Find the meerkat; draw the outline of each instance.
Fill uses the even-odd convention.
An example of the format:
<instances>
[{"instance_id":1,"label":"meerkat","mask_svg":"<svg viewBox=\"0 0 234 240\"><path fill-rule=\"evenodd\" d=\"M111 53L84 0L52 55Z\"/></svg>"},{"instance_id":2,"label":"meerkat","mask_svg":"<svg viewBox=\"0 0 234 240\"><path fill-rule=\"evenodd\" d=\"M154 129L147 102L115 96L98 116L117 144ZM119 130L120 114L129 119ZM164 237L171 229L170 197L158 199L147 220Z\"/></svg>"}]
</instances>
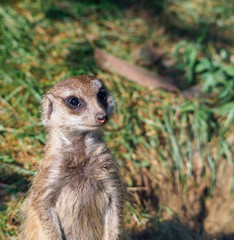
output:
<instances>
[{"instance_id":1,"label":"meerkat","mask_svg":"<svg viewBox=\"0 0 234 240\"><path fill-rule=\"evenodd\" d=\"M43 101L42 120L48 132L48 140L45 149L44 157L34 178L33 183L25 200L22 207L23 222L19 239L22 240L113 240L120 239L122 224L122 214L124 194L124 190L117 163L108 151L106 145L102 140L101 127L105 124L112 113L114 103L113 99L102 82L93 76L85 75L69 78L57 84L44 96Z\"/></svg>"}]
</instances>

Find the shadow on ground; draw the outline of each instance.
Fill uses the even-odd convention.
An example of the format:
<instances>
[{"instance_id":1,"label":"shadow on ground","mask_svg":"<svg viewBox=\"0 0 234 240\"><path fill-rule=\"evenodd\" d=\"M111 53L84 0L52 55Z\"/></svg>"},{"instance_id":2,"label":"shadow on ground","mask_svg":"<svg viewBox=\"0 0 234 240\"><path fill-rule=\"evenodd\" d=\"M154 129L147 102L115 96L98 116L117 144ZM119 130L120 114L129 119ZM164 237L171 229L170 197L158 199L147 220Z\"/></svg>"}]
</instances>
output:
<instances>
[{"instance_id":1,"label":"shadow on ground","mask_svg":"<svg viewBox=\"0 0 234 240\"><path fill-rule=\"evenodd\" d=\"M16 199L17 198L18 199L24 195L27 191L28 190L30 185L30 181L24 176L23 175L16 172L14 170L7 166L0 168L0 211L3 211L7 209L7 202L11 200L12 198Z\"/></svg>"},{"instance_id":2,"label":"shadow on ground","mask_svg":"<svg viewBox=\"0 0 234 240\"><path fill-rule=\"evenodd\" d=\"M129 235L132 240L233 240L234 238L234 234L227 235L222 233L214 235L215 236L207 236L205 232L197 233L195 232L190 228L186 225L182 224L176 217L175 219L169 220L159 224L157 228L150 227L146 229L139 232L133 233Z\"/></svg>"}]
</instances>

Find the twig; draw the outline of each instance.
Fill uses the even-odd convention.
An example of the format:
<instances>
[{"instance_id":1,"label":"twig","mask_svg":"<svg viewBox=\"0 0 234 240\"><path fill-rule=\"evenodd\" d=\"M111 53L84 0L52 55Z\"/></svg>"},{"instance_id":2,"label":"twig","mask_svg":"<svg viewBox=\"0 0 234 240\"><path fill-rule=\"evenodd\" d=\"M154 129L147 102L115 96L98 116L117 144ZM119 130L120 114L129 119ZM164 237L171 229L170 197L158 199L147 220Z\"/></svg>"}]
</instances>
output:
<instances>
[{"instance_id":1,"label":"twig","mask_svg":"<svg viewBox=\"0 0 234 240\"><path fill-rule=\"evenodd\" d=\"M107 53L99 49L98 48L95 52L95 59L97 63L101 68L110 72L116 73L124 77L141 85L146 86L153 86L155 87L177 92L179 89L167 80L171 80L168 78L166 78L159 76L152 72L139 67L133 65L125 61Z\"/></svg>"},{"instance_id":2,"label":"twig","mask_svg":"<svg viewBox=\"0 0 234 240\"><path fill-rule=\"evenodd\" d=\"M138 191L147 191L148 189L148 187L128 187L127 189L130 191L135 191L133 192Z\"/></svg>"}]
</instances>

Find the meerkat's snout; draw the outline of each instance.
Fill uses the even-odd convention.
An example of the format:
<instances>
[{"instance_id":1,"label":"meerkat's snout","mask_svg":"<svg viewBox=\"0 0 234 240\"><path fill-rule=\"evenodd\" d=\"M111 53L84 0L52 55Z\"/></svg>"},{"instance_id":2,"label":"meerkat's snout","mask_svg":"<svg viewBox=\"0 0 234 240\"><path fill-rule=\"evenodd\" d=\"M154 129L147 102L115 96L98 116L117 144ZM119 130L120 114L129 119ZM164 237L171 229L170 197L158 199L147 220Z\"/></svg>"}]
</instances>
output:
<instances>
[{"instance_id":1,"label":"meerkat's snout","mask_svg":"<svg viewBox=\"0 0 234 240\"><path fill-rule=\"evenodd\" d=\"M98 123L103 124L107 123L108 121L108 116L105 114L99 113L96 115L96 119Z\"/></svg>"}]
</instances>

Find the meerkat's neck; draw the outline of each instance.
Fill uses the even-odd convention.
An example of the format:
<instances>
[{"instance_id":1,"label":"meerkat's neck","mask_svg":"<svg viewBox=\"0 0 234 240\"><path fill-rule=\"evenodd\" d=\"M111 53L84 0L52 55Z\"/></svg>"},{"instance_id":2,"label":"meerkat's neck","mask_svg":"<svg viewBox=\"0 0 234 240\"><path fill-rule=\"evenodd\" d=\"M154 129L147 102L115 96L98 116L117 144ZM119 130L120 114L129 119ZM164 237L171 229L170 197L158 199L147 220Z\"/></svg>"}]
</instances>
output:
<instances>
[{"instance_id":1,"label":"meerkat's neck","mask_svg":"<svg viewBox=\"0 0 234 240\"><path fill-rule=\"evenodd\" d=\"M106 149L106 145L102 140L102 135L100 131L90 132L86 132L78 133L73 135L69 134L65 134L59 130L55 130L53 129L49 134L49 138L47 144L47 151L48 153L53 155L64 154L83 155L87 157L98 155L106 153L107 147Z\"/></svg>"}]
</instances>

